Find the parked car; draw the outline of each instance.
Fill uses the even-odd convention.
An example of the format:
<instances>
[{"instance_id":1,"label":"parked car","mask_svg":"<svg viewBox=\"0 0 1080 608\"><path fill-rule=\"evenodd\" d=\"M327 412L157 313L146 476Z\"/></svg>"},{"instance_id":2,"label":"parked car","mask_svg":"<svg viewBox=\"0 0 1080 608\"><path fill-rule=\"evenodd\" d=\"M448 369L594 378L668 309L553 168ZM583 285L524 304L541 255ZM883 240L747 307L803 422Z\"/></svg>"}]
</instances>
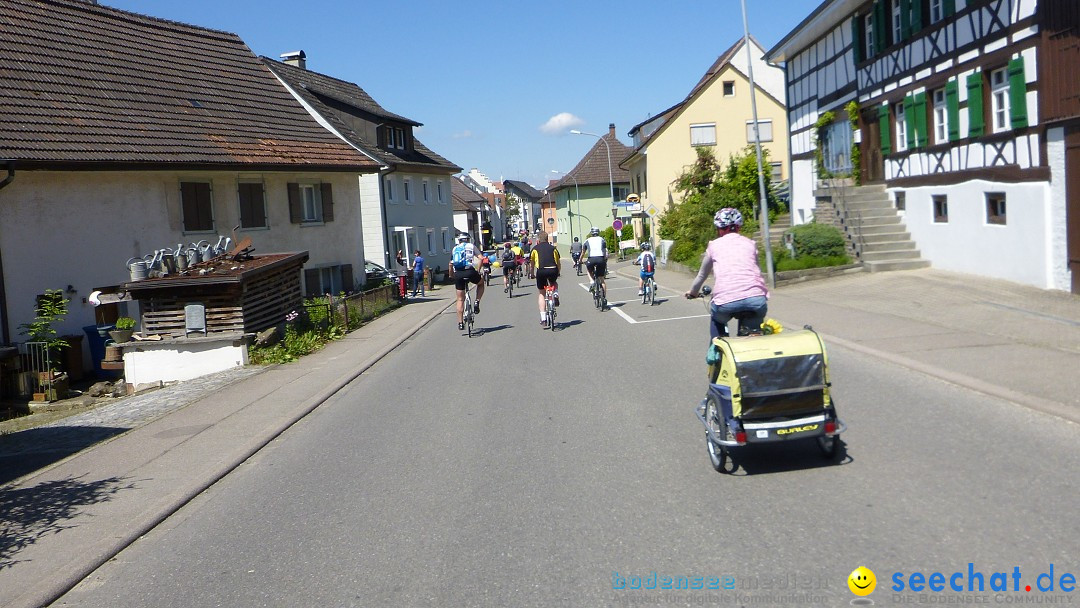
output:
<instances>
[{"instance_id":1,"label":"parked car","mask_svg":"<svg viewBox=\"0 0 1080 608\"><path fill-rule=\"evenodd\" d=\"M369 260L365 260L365 283L369 285L381 283L385 279L390 277L390 272L383 267Z\"/></svg>"}]
</instances>

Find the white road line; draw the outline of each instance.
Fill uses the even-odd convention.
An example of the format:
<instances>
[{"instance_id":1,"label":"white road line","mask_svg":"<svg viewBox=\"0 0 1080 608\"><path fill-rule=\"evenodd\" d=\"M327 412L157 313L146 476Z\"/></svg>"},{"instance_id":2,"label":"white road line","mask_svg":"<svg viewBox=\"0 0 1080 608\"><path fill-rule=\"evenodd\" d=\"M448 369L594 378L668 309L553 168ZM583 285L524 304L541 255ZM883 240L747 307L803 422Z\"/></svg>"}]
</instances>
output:
<instances>
[{"instance_id":1,"label":"white road line","mask_svg":"<svg viewBox=\"0 0 1080 608\"><path fill-rule=\"evenodd\" d=\"M700 318L711 316L710 315L701 314L703 315L696 315L680 317L671 318L655 319L647 320L635 321L635 323L648 323L666 321L680 320Z\"/></svg>"},{"instance_id":2,"label":"white road line","mask_svg":"<svg viewBox=\"0 0 1080 608\"><path fill-rule=\"evenodd\" d=\"M614 308L610 308L629 323L634 324L639 323L637 321L625 313L619 308L612 307Z\"/></svg>"}]
</instances>

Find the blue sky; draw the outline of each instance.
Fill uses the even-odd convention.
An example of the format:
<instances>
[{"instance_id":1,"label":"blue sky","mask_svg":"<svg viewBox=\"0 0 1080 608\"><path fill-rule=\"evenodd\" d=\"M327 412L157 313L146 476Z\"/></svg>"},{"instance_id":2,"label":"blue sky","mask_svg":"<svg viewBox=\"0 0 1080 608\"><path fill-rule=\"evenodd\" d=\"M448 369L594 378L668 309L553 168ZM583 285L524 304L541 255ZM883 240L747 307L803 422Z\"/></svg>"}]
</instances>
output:
<instances>
[{"instance_id":1,"label":"blue sky","mask_svg":"<svg viewBox=\"0 0 1080 608\"><path fill-rule=\"evenodd\" d=\"M687 1L607 0L524 2L509 0L348 2L337 0L98 0L102 5L239 34L256 54L277 58L281 53L301 49L308 55L308 68L360 85L385 108L424 124L416 134L428 146L466 170L476 167L493 179L518 179L543 188L554 170L567 171L588 151L596 139L567 133L570 128L601 134L614 122L619 139L629 145L628 129L682 100L719 55L743 35L740 0ZM769 49L818 6L818 0L746 0L751 34ZM558 128L546 133L542 127L561 114Z\"/></svg>"}]
</instances>

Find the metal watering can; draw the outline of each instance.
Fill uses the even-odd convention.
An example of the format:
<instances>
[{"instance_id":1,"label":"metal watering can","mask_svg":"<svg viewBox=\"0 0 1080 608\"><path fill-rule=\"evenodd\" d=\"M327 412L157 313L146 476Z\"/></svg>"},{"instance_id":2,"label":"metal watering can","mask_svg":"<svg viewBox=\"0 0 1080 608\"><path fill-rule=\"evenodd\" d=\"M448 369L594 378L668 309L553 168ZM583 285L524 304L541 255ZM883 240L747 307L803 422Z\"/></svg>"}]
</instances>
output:
<instances>
[{"instance_id":1,"label":"metal watering can","mask_svg":"<svg viewBox=\"0 0 1080 608\"><path fill-rule=\"evenodd\" d=\"M143 260L143 258L133 257L127 261L127 266L129 270L131 281L136 281L146 279L148 275L148 266Z\"/></svg>"},{"instance_id":2,"label":"metal watering can","mask_svg":"<svg viewBox=\"0 0 1080 608\"><path fill-rule=\"evenodd\" d=\"M173 259L175 260L176 267L178 271L185 271L189 265L187 253L184 251L182 243L178 243L173 255Z\"/></svg>"}]
</instances>

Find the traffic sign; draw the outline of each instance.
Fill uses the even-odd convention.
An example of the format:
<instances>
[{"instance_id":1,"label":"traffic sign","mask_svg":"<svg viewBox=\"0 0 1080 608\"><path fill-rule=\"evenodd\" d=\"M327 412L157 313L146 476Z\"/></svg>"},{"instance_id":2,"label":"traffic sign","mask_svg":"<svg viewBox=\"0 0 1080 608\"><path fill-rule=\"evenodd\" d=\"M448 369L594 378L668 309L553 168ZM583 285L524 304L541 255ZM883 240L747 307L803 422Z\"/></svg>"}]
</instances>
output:
<instances>
[{"instance_id":1,"label":"traffic sign","mask_svg":"<svg viewBox=\"0 0 1080 608\"><path fill-rule=\"evenodd\" d=\"M650 205L645 209L645 213L651 218L655 217L655 216L659 211L654 205Z\"/></svg>"},{"instance_id":2,"label":"traffic sign","mask_svg":"<svg viewBox=\"0 0 1080 608\"><path fill-rule=\"evenodd\" d=\"M623 225L623 222L619 219L615 219L612 225L613 229L617 231L622 229Z\"/></svg>"}]
</instances>

